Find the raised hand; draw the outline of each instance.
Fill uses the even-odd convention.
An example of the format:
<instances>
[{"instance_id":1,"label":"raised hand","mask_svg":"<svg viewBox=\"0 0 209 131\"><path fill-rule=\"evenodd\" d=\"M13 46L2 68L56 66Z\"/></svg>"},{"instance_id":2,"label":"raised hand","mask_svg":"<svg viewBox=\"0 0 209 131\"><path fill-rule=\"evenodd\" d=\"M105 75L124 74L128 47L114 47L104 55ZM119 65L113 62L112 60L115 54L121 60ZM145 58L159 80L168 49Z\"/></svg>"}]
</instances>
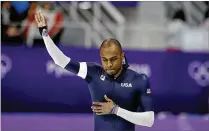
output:
<instances>
[{"instance_id":1,"label":"raised hand","mask_svg":"<svg viewBox=\"0 0 209 131\"><path fill-rule=\"evenodd\" d=\"M44 16L41 10L40 10L36 13L35 18L35 19L37 23L38 27L42 27L47 26L45 17Z\"/></svg>"}]
</instances>

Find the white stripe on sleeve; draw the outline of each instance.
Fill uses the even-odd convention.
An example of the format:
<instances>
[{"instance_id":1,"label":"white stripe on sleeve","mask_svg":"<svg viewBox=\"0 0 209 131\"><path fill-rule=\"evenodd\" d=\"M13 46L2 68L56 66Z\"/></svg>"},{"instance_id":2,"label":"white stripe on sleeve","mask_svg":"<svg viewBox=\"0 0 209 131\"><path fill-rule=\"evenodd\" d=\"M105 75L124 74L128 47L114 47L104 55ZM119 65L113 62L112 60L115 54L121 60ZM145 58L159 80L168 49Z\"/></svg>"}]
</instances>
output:
<instances>
[{"instance_id":1,"label":"white stripe on sleeve","mask_svg":"<svg viewBox=\"0 0 209 131\"><path fill-rule=\"evenodd\" d=\"M69 63L71 59L63 54L63 52L55 45L53 41L49 36L49 35L47 36L43 36L43 39L46 47L49 54L57 65L61 66L63 68Z\"/></svg>"},{"instance_id":2,"label":"white stripe on sleeve","mask_svg":"<svg viewBox=\"0 0 209 131\"><path fill-rule=\"evenodd\" d=\"M119 107L118 110L117 114L116 115L121 117L128 121L138 125L149 127L153 127L152 126L154 122L154 113L153 111L141 112L132 112Z\"/></svg>"},{"instance_id":3,"label":"white stripe on sleeve","mask_svg":"<svg viewBox=\"0 0 209 131\"><path fill-rule=\"evenodd\" d=\"M80 62L80 66L79 71L77 75L84 79L86 78L87 74L87 66L86 62Z\"/></svg>"}]
</instances>

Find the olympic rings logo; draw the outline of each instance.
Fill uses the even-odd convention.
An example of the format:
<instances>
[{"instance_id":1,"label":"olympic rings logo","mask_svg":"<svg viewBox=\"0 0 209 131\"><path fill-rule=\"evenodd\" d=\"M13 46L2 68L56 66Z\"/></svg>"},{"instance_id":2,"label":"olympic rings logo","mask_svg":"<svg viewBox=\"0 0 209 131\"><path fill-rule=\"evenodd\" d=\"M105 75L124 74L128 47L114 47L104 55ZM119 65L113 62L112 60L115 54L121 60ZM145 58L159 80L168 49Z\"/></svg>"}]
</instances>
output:
<instances>
[{"instance_id":1,"label":"olympic rings logo","mask_svg":"<svg viewBox=\"0 0 209 131\"><path fill-rule=\"evenodd\" d=\"M201 86L205 86L209 85L209 61L207 61L203 63L202 63L198 61L194 61L190 63L188 67L188 72L192 79L194 79L197 83L197 84Z\"/></svg>"},{"instance_id":2,"label":"olympic rings logo","mask_svg":"<svg viewBox=\"0 0 209 131\"><path fill-rule=\"evenodd\" d=\"M12 61L7 55L1 54L1 79L4 78L7 73L11 70L12 66Z\"/></svg>"}]
</instances>

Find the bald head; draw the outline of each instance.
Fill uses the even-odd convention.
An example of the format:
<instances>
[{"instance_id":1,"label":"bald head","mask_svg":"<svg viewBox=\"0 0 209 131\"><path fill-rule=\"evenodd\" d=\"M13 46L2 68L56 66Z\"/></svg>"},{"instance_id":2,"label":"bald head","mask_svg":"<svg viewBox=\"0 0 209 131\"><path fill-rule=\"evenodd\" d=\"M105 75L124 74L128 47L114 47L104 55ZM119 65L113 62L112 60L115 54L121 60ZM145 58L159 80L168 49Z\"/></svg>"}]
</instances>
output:
<instances>
[{"instance_id":1,"label":"bald head","mask_svg":"<svg viewBox=\"0 0 209 131\"><path fill-rule=\"evenodd\" d=\"M114 46L116 46L114 47L122 53L122 49L121 45L118 40L111 38L112 39L107 39L103 41L100 47L100 51L102 48L108 48Z\"/></svg>"},{"instance_id":2,"label":"bald head","mask_svg":"<svg viewBox=\"0 0 209 131\"><path fill-rule=\"evenodd\" d=\"M124 52L123 54L122 49L120 43L117 41L119 40L113 39L108 39L102 42L104 43L101 44L100 51L100 55L103 68L109 75L114 75L112 76L117 77L118 74L120 74L120 72L122 69L122 62L124 58Z\"/></svg>"}]
</instances>

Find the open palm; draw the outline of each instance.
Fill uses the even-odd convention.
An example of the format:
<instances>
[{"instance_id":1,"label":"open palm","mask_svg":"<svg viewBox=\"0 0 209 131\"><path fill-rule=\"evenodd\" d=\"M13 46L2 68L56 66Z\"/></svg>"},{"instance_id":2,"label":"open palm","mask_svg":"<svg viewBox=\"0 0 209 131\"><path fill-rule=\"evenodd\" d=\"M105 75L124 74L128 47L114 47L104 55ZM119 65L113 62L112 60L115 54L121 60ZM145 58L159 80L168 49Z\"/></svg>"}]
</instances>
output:
<instances>
[{"instance_id":1,"label":"open palm","mask_svg":"<svg viewBox=\"0 0 209 131\"><path fill-rule=\"evenodd\" d=\"M38 27L42 27L46 26L46 21L44 16L41 10L40 9L37 13L36 12L35 19L37 23Z\"/></svg>"}]
</instances>

